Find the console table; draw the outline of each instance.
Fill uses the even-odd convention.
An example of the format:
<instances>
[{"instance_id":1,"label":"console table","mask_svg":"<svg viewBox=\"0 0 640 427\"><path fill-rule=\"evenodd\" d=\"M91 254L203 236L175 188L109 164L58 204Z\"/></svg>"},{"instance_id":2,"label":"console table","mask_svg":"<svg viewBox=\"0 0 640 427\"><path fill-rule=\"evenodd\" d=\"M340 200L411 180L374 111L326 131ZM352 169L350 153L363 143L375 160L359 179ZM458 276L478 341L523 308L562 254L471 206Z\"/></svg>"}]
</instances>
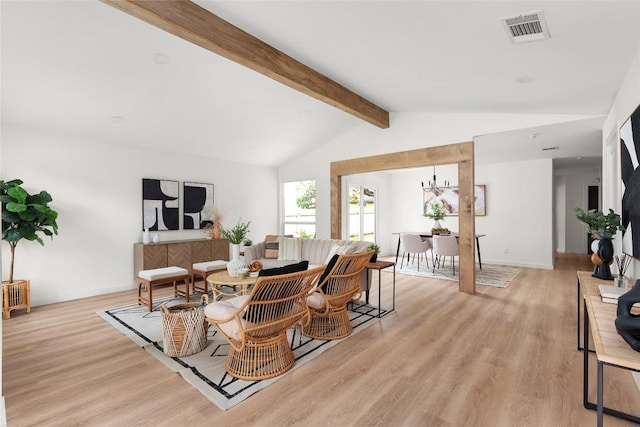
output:
<instances>
[{"instance_id":1,"label":"console table","mask_svg":"<svg viewBox=\"0 0 640 427\"><path fill-rule=\"evenodd\" d=\"M602 302L597 286L604 281L591 277L591 272L582 271L577 273L580 292L584 301L584 332L583 340L584 346L583 357L583 404L585 408L597 410L597 427L603 426L603 413L640 424L640 418L636 416L605 407L603 403L603 371L604 364L629 370L640 372L640 353L633 350L616 331L614 322L617 315L617 305ZM597 362L597 404L588 401L589 361L589 333L591 333L594 345Z\"/></svg>"},{"instance_id":2,"label":"console table","mask_svg":"<svg viewBox=\"0 0 640 427\"><path fill-rule=\"evenodd\" d=\"M145 244L141 243L134 243L134 276L136 279L139 271L174 266L185 268L191 273L193 264L203 262L215 260L229 260L229 243L227 239L204 239L179 240Z\"/></svg>"}]
</instances>

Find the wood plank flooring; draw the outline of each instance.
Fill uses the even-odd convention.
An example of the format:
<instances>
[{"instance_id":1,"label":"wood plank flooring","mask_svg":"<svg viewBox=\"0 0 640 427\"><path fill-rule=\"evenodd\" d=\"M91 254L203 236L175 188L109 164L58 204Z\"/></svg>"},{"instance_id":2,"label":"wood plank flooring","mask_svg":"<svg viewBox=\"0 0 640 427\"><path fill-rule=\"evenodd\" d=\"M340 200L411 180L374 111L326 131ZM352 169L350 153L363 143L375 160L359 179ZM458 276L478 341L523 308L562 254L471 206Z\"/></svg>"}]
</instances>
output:
<instances>
[{"instance_id":1,"label":"wood plank flooring","mask_svg":"<svg viewBox=\"0 0 640 427\"><path fill-rule=\"evenodd\" d=\"M3 321L3 385L9 426L274 426L291 425L320 426L595 426L596 413L582 408L582 353L576 350L576 270L589 270L591 266L587 256L558 255L555 270L524 269L506 289L477 286L476 296L457 292L457 283L397 275L396 312L337 345L229 411L222 411L170 370L99 318L95 311L135 302L135 290L33 308L31 313L14 312L11 319ZM605 367L605 404L640 416L640 393L628 371ZM606 426L634 425L605 415ZM383 273L383 287L390 286L391 274ZM157 296L170 292L170 288L160 288ZM595 401L595 380L590 394ZM591 369L595 373L595 359L592 355Z\"/></svg>"}]
</instances>

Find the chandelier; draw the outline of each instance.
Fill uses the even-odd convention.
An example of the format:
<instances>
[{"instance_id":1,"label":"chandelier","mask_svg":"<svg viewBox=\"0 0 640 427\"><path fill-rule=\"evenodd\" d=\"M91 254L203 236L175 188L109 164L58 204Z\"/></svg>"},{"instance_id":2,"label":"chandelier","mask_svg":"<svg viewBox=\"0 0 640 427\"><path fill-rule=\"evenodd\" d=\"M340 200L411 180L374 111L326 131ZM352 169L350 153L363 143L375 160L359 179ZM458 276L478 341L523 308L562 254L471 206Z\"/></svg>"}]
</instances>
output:
<instances>
[{"instance_id":1,"label":"chandelier","mask_svg":"<svg viewBox=\"0 0 640 427\"><path fill-rule=\"evenodd\" d=\"M441 189L437 184L435 169L435 166L433 166L433 181L430 180L427 187L425 187L424 182L421 182L422 187L424 191L426 191L439 192ZM444 189L448 188L450 185L450 181L446 180L444 182Z\"/></svg>"}]
</instances>

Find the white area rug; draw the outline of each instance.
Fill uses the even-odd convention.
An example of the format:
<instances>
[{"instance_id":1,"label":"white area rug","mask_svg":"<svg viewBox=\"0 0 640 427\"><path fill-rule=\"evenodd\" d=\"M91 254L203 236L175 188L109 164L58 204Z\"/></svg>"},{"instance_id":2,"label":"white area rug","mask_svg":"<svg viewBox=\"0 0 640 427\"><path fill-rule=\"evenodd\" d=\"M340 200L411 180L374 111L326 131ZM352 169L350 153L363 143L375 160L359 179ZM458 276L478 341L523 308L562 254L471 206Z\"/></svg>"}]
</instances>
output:
<instances>
[{"instance_id":1,"label":"white area rug","mask_svg":"<svg viewBox=\"0 0 640 427\"><path fill-rule=\"evenodd\" d=\"M260 381L247 381L235 379L226 373L224 365L229 346L226 340L218 335L214 327L209 327L207 347L203 351L187 357L168 357L163 353L162 330L162 315L158 308L159 304L164 303L169 307L178 304L184 303L184 298L174 298L170 297L156 300L155 310L150 313L147 308L136 304L100 311L97 314L172 370L179 373L187 381L221 409L227 410L287 374L272 379ZM342 340L326 341L309 339L301 336L298 331L291 329L289 333L289 339L296 358L295 365L290 372L335 345L339 344ZM355 307L350 307L349 314L354 330L352 335L369 326L377 321L378 309L367 304ZM384 309L382 315L389 314Z\"/></svg>"},{"instance_id":2,"label":"white area rug","mask_svg":"<svg viewBox=\"0 0 640 427\"><path fill-rule=\"evenodd\" d=\"M504 288L515 278L520 271L518 267L513 267L483 264L482 271L476 264L476 284L481 285ZM433 267L429 259L429 269L422 261L420 264L420 271L417 270L418 266L417 263L405 263L400 268L400 259L396 267L396 272L400 274L455 281L459 281L459 267L456 263L455 276L449 260L446 265L436 269L432 272Z\"/></svg>"}]
</instances>

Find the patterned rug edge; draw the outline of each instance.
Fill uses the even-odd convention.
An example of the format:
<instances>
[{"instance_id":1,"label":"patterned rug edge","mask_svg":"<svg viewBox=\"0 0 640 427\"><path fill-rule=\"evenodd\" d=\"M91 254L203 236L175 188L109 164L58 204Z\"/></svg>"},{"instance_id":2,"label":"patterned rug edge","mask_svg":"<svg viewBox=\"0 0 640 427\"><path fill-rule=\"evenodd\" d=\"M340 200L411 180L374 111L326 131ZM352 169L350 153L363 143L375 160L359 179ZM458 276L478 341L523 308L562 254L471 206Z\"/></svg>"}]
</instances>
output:
<instances>
[{"instance_id":1,"label":"patterned rug edge","mask_svg":"<svg viewBox=\"0 0 640 427\"><path fill-rule=\"evenodd\" d=\"M506 288L517 276L521 270L519 267L491 265L483 265L482 271L476 265L476 284L479 285L500 288ZM432 279L438 279L458 282L457 269L455 277L451 268L448 266L440 269L436 269L436 273L432 273L430 268L428 271L420 271L414 270L415 266L410 264L409 266L405 265L402 268L396 265L396 273ZM500 280L497 284L495 279L492 280L488 275L500 273ZM384 271L392 271L390 267Z\"/></svg>"},{"instance_id":2,"label":"patterned rug edge","mask_svg":"<svg viewBox=\"0 0 640 427\"><path fill-rule=\"evenodd\" d=\"M152 342L144 337L144 335L136 331L133 327L110 315L109 311L125 309L136 305L127 305L119 307L97 311L97 315L113 327L162 363L173 372L179 373L184 380L222 410L228 410L240 403L254 394L299 368L309 361L320 355L349 337L339 340L324 341L316 340L308 340L305 345L318 341L312 350L296 357L296 362L290 370L284 374L272 379L251 382L241 391L230 397L226 397L210 385L214 380L210 379L189 367L189 363L181 361L184 358L173 358L164 354L158 342ZM377 307L367 306L357 306L349 313L354 313L357 319L364 318L364 320L355 325L351 337L370 326L380 319L369 313L377 312ZM383 317L391 312L383 310Z\"/></svg>"}]
</instances>

